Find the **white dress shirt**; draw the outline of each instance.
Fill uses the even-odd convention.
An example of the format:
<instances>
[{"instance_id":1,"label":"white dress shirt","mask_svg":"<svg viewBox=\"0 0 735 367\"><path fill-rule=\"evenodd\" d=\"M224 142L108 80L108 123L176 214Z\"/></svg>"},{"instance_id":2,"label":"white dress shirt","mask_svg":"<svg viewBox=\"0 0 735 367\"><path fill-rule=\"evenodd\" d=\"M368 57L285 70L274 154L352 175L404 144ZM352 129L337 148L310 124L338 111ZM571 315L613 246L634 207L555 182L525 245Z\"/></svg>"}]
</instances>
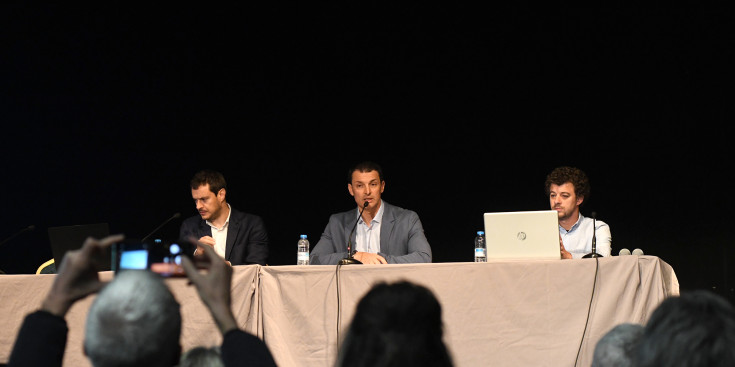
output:
<instances>
[{"instance_id":1,"label":"white dress shirt","mask_svg":"<svg viewBox=\"0 0 735 367\"><path fill-rule=\"evenodd\" d=\"M362 217L359 218L356 233L356 241L355 250L361 252L378 253L380 250L380 232L382 219L384 208L381 201L380 207L375 217L371 221L369 226L365 223ZM359 214L359 207L358 209L358 216Z\"/></svg>"},{"instance_id":2,"label":"white dress shirt","mask_svg":"<svg viewBox=\"0 0 735 367\"><path fill-rule=\"evenodd\" d=\"M222 227L219 228L209 221L205 221L211 228L212 236L215 241L214 249L220 257L225 258L226 242L230 217L232 212L229 202L228 204L229 212L226 220Z\"/></svg>"},{"instance_id":3,"label":"white dress shirt","mask_svg":"<svg viewBox=\"0 0 735 367\"><path fill-rule=\"evenodd\" d=\"M566 250L571 253L573 258L581 258L592 251L593 225L593 221L595 224L594 235L596 239L596 252L605 257L609 257L611 253L611 234L609 226L602 221L582 216L580 212L578 220L568 231L559 224L559 229L563 244Z\"/></svg>"}]
</instances>

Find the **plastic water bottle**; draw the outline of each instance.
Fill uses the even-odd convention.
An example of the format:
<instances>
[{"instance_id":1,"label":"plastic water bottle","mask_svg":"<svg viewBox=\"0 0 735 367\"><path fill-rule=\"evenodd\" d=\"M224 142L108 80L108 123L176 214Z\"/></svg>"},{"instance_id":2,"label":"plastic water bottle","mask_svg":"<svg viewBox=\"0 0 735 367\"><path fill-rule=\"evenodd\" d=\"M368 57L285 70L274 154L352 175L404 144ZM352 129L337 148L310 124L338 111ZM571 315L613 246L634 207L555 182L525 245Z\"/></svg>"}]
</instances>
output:
<instances>
[{"instance_id":1,"label":"plastic water bottle","mask_svg":"<svg viewBox=\"0 0 735 367\"><path fill-rule=\"evenodd\" d=\"M307 235L301 234L298 242L297 265L309 265L309 248L310 244L307 238Z\"/></svg>"},{"instance_id":2,"label":"plastic water bottle","mask_svg":"<svg viewBox=\"0 0 735 367\"><path fill-rule=\"evenodd\" d=\"M477 235L475 238L475 262L487 262L486 251L486 244L484 231L477 231Z\"/></svg>"}]
</instances>

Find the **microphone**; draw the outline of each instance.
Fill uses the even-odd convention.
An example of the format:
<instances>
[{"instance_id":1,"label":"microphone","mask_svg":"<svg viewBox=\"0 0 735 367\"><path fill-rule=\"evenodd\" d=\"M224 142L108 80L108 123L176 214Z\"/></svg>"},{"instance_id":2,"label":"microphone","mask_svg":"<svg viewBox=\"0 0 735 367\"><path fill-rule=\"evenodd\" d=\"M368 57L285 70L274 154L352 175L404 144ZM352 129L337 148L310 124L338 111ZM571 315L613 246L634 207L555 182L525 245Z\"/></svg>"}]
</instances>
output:
<instances>
[{"instance_id":1,"label":"microphone","mask_svg":"<svg viewBox=\"0 0 735 367\"><path fill-rule=\"evenodd\" d=\"M619 251L619 256L631 255L631 251L626 248L624 248Z\"/></svg>"},{"instance_id":2,"label":"microphone","mask_svg":"<svg viewBox=\"0 0 735 367\"><path fill-rule=\"evenodd\" d=\"M35 225L29 225L29 226L19 231L7 238L0 242L0 245L2 245L19 235L25 232L34 230L35 229Z\"/></svg>"},{"instance_id":3,"label":"microphone","mask_svg":"<svg viewBox=\"0 0 735 367\"><path fill-rule=\"evenodd\" d=\"M347 249L348 251L348 257L345 258L339 261L339 265L361 264L363 263L353 257L352 249L351 244L351 235L355 232L357 224L358 224L362 214L369 204L369 202L365 201L363 206L359 213L358 217L348 237Z\"/></svg>"},{"instance_id":4,"label":"microphone","mask_svg":"<svg viewBox=\"0 0 735 367\"><path fill-rule=\"evenodd\" d=\"M633 256L634 255L644 255L643 251L641 249L637 248L632 251Z\"/></svg>"},{"instance_id":5,"label":"microphone","mask_svg":"<svg viewBox=\"0 0 735 367\"><path fill-rule=\"evenodd\" d=\"M596 251L596 233L595 235L596 229L596 212L593 211L591 214L593 221L593 229L592 246L591 253L589 253L583 256L583 258L593 258L602 257L602 255L598 254Z\"/></svg>"},{"instance_id":6,"label":"microphone","mask_svg":"<svg viewBox=\"0 0 735 367\"><path fill-rule=\"evenodd\" d=\"M171 221L175 219L180 217L180 213L178 212L171 217L165 221L160 225L156 228L149 234L142 239L141 242L145 242L145 240L146 240L155 233Z\"/></svg>"}]
</instances>

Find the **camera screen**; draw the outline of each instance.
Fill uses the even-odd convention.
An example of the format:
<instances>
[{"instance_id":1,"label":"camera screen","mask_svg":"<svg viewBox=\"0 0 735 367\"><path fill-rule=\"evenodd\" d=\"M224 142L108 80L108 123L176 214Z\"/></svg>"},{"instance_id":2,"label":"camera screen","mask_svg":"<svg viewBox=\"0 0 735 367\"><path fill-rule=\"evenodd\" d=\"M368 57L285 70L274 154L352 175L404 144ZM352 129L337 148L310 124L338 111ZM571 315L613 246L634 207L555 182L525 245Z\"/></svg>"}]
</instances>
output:
<instances>
[{"instance_id":1,"label":"camera screen","mask_svg":"<svg viewBox=\"0 0 735 367\"><path fill-rule=\"evenodd\" d=\"M112 270L116 272L122 270L135 269L140 270L149 269L150 256L149 245L138 240L127 239L121 242L113 244L112 249L112 257L111 262L112 266Z\"/></svg>"},{"instance_id":2,"label":"camera screen","mask_svg":"<svg viewBox=\"0 0 735 367\"><path fill-rule=\"evenodd\" d=\"M141 249L137 250L133 250L125 251L120 254L120 258L119 269L146 269L148 265L148 251L145 249Z\"/></svg>"},{"instance_id":3,"label":"camera screen","mask_svg":"<svg viewBox=\"0 0 735 367\"><path fill-rule=\"evenodd\" d=\"M180 240L173 242L158 240L151 242L143 242L136 240L126 240L113 246L113 262L115 271L132 269L145 270L150 270L165 277L176 277L185 276L181 260L182 256L191 256L197 246L188 240Z\"/></svg>"},{"instance_id":4,"label":"camera screen","mask_svg":"<svg viewBox=\"0 0 735 367\"><path fill-rule=\"evenodd\" d=\"M150 267L152 271L162 275L162 276L173 277L185 276L184 270L181 264L182 262L181 257L189 254L187 254L179 243L164 244L163 257L152 263Z\"/></svg>"}]
</instances>

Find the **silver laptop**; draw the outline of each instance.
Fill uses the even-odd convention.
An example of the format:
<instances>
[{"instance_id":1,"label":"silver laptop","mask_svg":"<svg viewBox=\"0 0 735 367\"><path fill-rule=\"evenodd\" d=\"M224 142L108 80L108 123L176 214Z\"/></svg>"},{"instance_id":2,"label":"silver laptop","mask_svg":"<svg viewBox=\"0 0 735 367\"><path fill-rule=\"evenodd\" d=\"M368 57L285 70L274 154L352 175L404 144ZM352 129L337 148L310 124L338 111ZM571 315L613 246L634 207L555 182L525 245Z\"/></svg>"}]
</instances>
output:
<instances>
[{"instance_id":1,"label":"silver laptop","mask_svg":"<svg viewBox=\"0 0 735 367\"><path fill-rule=\"evenodd\" d=\"M553 210L538 211L498 212L484 213L484 224L486 240L488 261L499 260L546 259L560 259L559 231L558 226L558 213Z\"/></svg>"}]
</instances>

